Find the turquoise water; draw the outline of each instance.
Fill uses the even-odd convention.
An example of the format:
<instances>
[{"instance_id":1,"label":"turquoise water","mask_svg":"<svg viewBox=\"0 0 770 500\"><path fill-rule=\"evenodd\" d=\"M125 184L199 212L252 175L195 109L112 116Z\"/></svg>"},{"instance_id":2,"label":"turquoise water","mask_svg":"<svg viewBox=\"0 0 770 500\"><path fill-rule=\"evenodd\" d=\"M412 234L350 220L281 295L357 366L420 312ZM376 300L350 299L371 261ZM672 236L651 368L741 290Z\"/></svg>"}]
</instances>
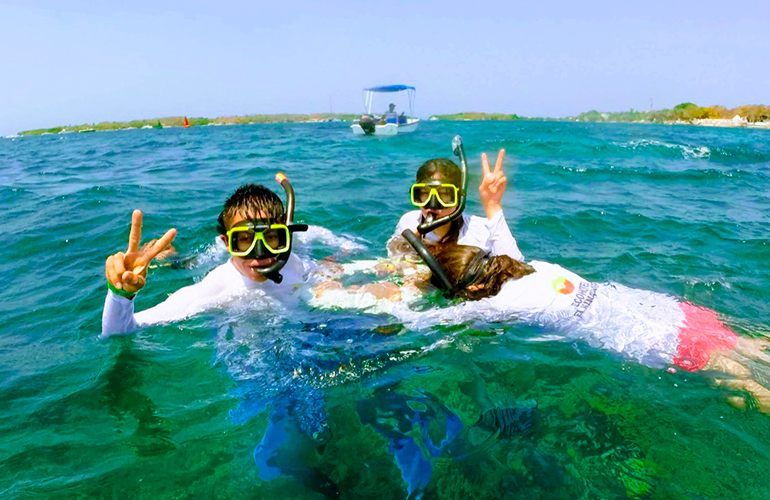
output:
<instances>
[{"instance_id":1,"label":"turquoise water","mask_svg":"<svg viewBox=\"0 0 770 500\"><path fill-rule=\"evenodd\" d=\"M343 498L406 498L407 490L383 429L401 426L425 452L427 440L407 417L419 412L435 444L459 421L458 438L431 458L425 498L770 498L766 477L770 459L770 416L729 406L726 391L710 386L708 376L652 369L573 343L530 341L547 333L521 325L479 324L438 327L428 332L411 332L388 317L313 310L303 303L288 311L272 304L238 304L174 324L148 328L127 337L98 340L104 292L103 259L125 247L132 208L144 210L146 238L175 226L180 231L175 243L188 265L155 269L136 303L139 310L155 304L177 288L193 283L228 258L215 244L215 219L225 198L240 184L254 181L278 188L271 178L279 170L287 173L298 193L297 218L315 226L295 250L306 259L335 255L342 260L380 257L399 216L409 208L407 193L416 167L427 158L449 155L452 135L462 134L471 164L471 185L479 185L480 153L506 148L509 189L504 201L506 217L526 258L556 262L589 279L671 293L718 311L743 336L767 336L770 331L770 134L765 131L667 126L532 122L510 123L427 123L415 134L383 140L353 137L345 124L284 124L132 131L0 139L1 271L5 282L0 293L0 498L322 498L321 478L333 484ZM279 454L300 472L263 481L253 458L273 415L283 412L298 421L326 422L332 438L322 447L300 429L290 429ZM474 425L489 407L532 408L532 427L509 436ZM471 192L468 211L480 214L477 192Z\"/></svg>"}]
</instances>

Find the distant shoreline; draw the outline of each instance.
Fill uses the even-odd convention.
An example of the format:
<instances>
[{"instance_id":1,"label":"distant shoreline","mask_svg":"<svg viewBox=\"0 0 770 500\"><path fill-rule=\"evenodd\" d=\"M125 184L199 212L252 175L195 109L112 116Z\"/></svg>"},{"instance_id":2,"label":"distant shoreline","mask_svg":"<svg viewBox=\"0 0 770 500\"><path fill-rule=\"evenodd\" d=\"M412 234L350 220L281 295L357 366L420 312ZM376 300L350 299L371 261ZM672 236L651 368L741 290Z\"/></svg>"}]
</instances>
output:
<instances>
[{"instance_id":1,"label":"distant shoreline","mask_svg":"<svg viewBox=\"0 0 770 500\"><path fill-rule=\"evenodd\" d=\"M459 118L449 119L437 117L431 117L431 121L540 121L590 123L603 123L614 124L618 123L637 124L682 125L727 128L740 128L763 129L770 130L770 121L750 122L742 118L736 119L694 119L690 121L686 120L649 121L643 120L615 120L611 119L595 120L583 120L572 118L518 118L514 120L510 119L508 120L496 118Z\"/></svg>"},{"instance_id":2,"label":"distant shoreline","mask_svg":"<svg viewBox=\"0 0 770 500\"><path fill-rule=\"evenodd\" d=\"M691 103L683 103L673 108L653 111L601 112L593 110L574 117L560 118L550 118L524 117L514 114L468 112L431 116L428 121L545 121L599 123L626 123L703 126L711 127L765 129L770 130L770 106L758 105L742 106L731 109L715 106L704 108ZM344 121L348 122L357 120L361 115L348 113L314 113L312 114L262 114L239 116L228 116L210 119L197 117L188 118L190 127L267 123L311 123ZM70 125L18 132L18 136L41 135L156 128L183 128L185 116L170 117L136 120L125 122L103 122L95 124Z\"/></svg>"},{"instance_id":3,"label":"distant shoreline","mask_svg":"<svg viewBox=\"0 0 770 500\"><path fill-rule=\"evenodd\" d=\"M355 114L314 113L312 114L285 114L232 116L220 117L212 119L196 117L188 118L189 127L266 123L312 123L342 121L350 121L360 116ZM183 128L185 117L181 116L136 120L125 122L103 122L95 124L70 125L24 131L17 133L20 136L78 133L83 133L99 131L109 131L158 128Z\"/></svg>"},{"instance_id":4,"label":"distant shoreline","mask_svg":"<svg viewBox=\"0 0 770 500\"><path fill-rule=\"evenodd\" d=\"M643 111L631 110L627 112L600 112L593 110L574 117L560 118L533 118L497 113L477 113L473 112L431 116L430 121L512 121L517 120L604 123L627 123L706 126L715 127L770 129L770 106L758 105L750 105L729 109L719 106L701 107L691 103L683 103L670 109Z\"/></svg>"}]
</instances>

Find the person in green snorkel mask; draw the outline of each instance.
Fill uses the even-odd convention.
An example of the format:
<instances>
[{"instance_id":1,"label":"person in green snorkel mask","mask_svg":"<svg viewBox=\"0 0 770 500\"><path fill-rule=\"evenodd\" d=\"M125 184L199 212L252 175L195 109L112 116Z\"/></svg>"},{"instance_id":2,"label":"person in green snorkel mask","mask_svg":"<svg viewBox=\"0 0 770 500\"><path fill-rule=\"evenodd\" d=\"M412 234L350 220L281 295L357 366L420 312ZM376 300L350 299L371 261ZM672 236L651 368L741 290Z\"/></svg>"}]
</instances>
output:
<instances>
[{"instance_id":1,"label":"person in green snorkel mask","mask_svg":"<svg viewBox=\"0 0 770 500\"><path fill-rule=\"evenodd\" d=\"M452 142L454 154L460 159L461 167L448 158L431 159L422 164L417 171L415 182L410 189L410 201L417 209L403 215L387 245L389 256L398 255L406 245L402 236L403 230L409 230L420 236L426 243L435 245L462 244L476 246L495 255L506 255L523 262L523 256L506 222L502 207L502 199L507 187L507 178L503 170L505 150L500 149L494 168L491 168L486 153L482 154L482 179L479 189L481 202L486 214L486 218L464 214L466 200L468 179L467 164L461 138L457 135Z\"/></svg>"}]
</instances>

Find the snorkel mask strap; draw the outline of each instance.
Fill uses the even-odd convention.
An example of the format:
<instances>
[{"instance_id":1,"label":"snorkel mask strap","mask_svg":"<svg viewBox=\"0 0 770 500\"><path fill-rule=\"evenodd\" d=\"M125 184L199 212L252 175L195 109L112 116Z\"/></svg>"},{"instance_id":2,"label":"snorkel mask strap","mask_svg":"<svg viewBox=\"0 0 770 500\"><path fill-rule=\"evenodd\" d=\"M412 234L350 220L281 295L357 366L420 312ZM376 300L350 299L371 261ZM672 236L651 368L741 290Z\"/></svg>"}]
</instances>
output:
<instances>
[{"instance_id":1,"label":"snorkel mask strap","mask_svg":"<svg viewBox=\"0 0 770 500\"><path fill-rule=\"evenodd\" d=\"M295 232L307 231L308 227L306 224L292 224L295 204L294 190L286 175L280 172L276 175L275 180L284 188L287 199L285 214L285 225L289 228L290 232L289 247L287 251L276 256L276 262L267 268L263 269L258 269L258 272L276 283L281 283L283 278L279 271L285 266L291 254L292 239L291 234Z\"/></svg>"},{"instance_id":2,"label":"snorkel mask strap","mask_svg":"<svg viewBox=\"0 0 770 500\"><path fill-rule=\"evenodd\" d=\"M465 207L467 196L468 174L467 160L465 154L461 137L457 134L453 139L452 143L453 153L459 158L462 176L462 182L460 188L459 198L456 210L447 216L434 220L430 214L417 228L420 235L424 235L443 225L451 223L461 217Z\"/></svg>"},{"instance_id":3,"label":"snorkel mask strap","mask_svg":"<svg viewBox=\"0 0 770 500\"><path fill-rule=\"evenodd\" d=\"M407 240L429 268L438 281L442 290L446 296L452 298L455 294L455 290L444 269L431 253L425 246L419 237L415 233L408 229L402 231L402 236Z\"/></svg>"},{"instance_id":4,"label":"snorkel mask strap","mask_svg":"<svg viewBox=\"0 0 770 500\"><path fill-rule=\"evenodd\" d=\"M224 224L224 212L219 215L219 216L217 220L217 231L220 235L225 236L227 235L227 230Z\"/></svg>"}]
</instances>

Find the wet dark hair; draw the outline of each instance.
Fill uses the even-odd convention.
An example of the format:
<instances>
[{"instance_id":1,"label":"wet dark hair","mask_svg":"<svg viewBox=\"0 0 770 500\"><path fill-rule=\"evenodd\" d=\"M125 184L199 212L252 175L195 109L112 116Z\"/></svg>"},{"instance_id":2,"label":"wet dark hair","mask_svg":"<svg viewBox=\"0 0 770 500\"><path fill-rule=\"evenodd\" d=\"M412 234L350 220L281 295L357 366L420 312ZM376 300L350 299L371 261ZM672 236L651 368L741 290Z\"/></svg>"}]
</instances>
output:
<instances>
[{"instance_id":1,"label":"wet dark hair","mask_svg":"<svg viewBox=\"0 0 770 500\"><path fill-rule=\"evenodd\" d=\"M226 201L218 220L219 225L225 229L238 213L245 215L256 217L261 213L267 217L266 222L270 224L285 222L284 209L283 203L277 195L264 186L257 184L247 184L237 189Z\"/></svg>"},{"instance_id":2,"label":"wet dark hair","mask_svg":"<svg viewBox=\"0 0 770 500\"><path fill-rule=\"evenodd\" d=\"M440 179L459 187L462 185L462 172L459 166L449 159L445 158L437 158L426 161L422 164L417 171L416 176L416 182L424 182L433 179L437 174Z\"/></svg>"},{"instance_id":3,"label":"wet dark hair","mask_svg":"<svg viewBox=\"0 0 770 500\"><path fill-rule=\"evenodd\" d=\"M416 182L425 182L433 179L437 177L441 180L459 187L462 185L462 171L459 166L449 159L445 158L437 158L426 161L422 164L417 171L416 176ZM452 222L446 235L440 240L439 244L452 244L458 241L460 232L464 224L462 216Z\"/></svg>"},{"instance_id":4,"label":"wet dark hair","mask_svg":"<svg viewBox=\"0 0 770 500\"><path fill-rule=\"evenodd\" d=\"M491 257L480 276L471 283L468 283L464 289L456 290L456 295L469 300L477 300L496 295L500 290L504 283L512 279L518 279L536 271L533 267L525 263L516 260L506 255ZM463 245L451 245L443 248L436 256L437 261L441 264L453 286L458 287L474 257L483 250L476 247ZM482 289L470 290L466 288L471 285L484 285Z\"/></svg>"}]
</instances>

